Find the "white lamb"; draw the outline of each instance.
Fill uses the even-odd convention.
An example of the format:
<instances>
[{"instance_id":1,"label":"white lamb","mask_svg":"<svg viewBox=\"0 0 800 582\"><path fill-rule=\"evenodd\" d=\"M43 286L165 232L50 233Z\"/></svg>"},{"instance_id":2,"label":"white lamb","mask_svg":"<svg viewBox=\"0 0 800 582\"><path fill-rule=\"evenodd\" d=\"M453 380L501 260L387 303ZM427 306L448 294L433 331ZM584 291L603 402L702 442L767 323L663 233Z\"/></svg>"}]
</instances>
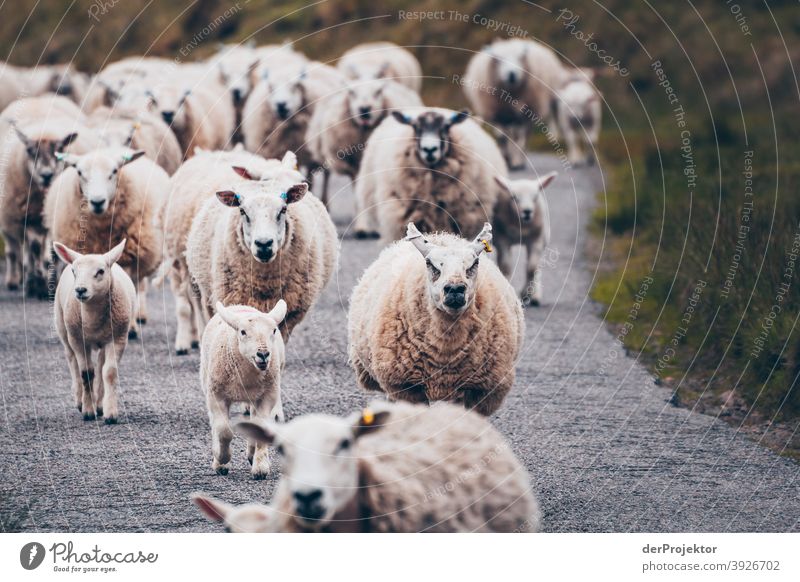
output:
<instances>
[{"instance_id":1,"label":"white lamb","mask_svg":"<svg viewBox=\"0 0 800 582\"><path fill-rule=\"evenodd\" d=\"M567 145L569 161L575 165L585 164L594 165L596 158L595 152L600 133L602 117L602 108L601 95L584 73L576 73L557 93L553 101L553 106L560 131Z\"/></svg>"},{"instance_id":2,"label":"white lamb","mask_svg":"<svg viewBox=\"0 0 800 582\"><path fill-rule=\"evenodd\" d=\"M569 73L552 50L537 41L524 39L496 40L471 58L465 75L459 81L474 112L492 126L496 133L508 165L513 169L521 168L526 162L526 143L533 124L549 126L552 131L557 130L551 116L550 103L557 89L562 86Z\"/></svg>"},{"instance_id":3,"label":"white lamb","mask_svg":"<svg viewBox=\"0 0 800 582\"><path fill-rule=\"evenodd\" d=\"M333 94L317 107L309 123L306 138L314 167L322 168L324 181L321 196L327 203L327 186L329 173L333 172L346 175L354 179L358 172L367 141L373 131L393 110L409 107L422 107L422 102L417 93L401 84L387 79L369 79L350 82L344 91Z\"/></svg>"},{"instance_id":4,"label":"white lamb","mask_svg":"<svg viewBox=\"0 0 800 582\"><path fill-rule=\"evenodd\" d=\"M472 242L447 233L422 236L413 224L409 223L407 237L384 250L362 276L351 297L348 327L350 361L361 387L386 393L391 399L424 402L443 400L458 402L485 415L490 415L498 409L514 382L516 360L523 340L524 326L522 309L513 289L493 262L480 259L483 252L491 249L492 232L489 223Z\"/></svg>"},{"instance_id":5,"label":"white lamb","mask_svg":"<svg viewBox=\"0 0 800 582\"><path fill-rule=\"evenodd\" d=\"M553 172L536 179L510 180L499 175L494 178L501 187L501 194L495 207L494 236L498 265L507 278L512 276L511 250L514 245L523 245L527 251L526 270L526 284L521 293L523 305L539 306L542 298L542 289L540 261L550 239L550 225L547 201L544 195L544 190L558 174Z\"/></svg>"},{"instance_id":6,"label":"white lamb","mask_svg":"<svg viewBox=\"0 0 800 582\"><path fill-rule=\"evenodd\" d=\"M371 42L358 45L346 51L338 61L338 68L351 79L388 78L400 83L419 94L422 83L422 70L419 62L410 51L390 42Z\"/></svg>"},{"instance_id":7,"label":"white lamb","mask_svg":"<svg viewBox=\"0 0 800 582\"><path fill-rule=\"evenodd\" d=\"M147 278L154 274L161 262L162 248L162 234L158 217L169 190L169 177L163 169L154 162L144 157L144 152L117 147L108 147L82 155L64 153L59 156L68 167L56 180L48 193L45 204L45 220L51 238L87 252L102 253L125 238L130 242L119 260L120 265L136 283L140 292L136 320L144 323L147 318L145 295ZM137 334L135 325L132 329L132 338Z\"/></svg>"},{"instance_id":8,"label":"white lamb","mask_svg":"<svg viewBox=\"0 0 800 582\"><path fill-rule=\"evenodd\" d=\"M483 417L443 402L430 407L400 403L375 402L370 409L343 418L320 414L305 415L286 424L255 420L237 423L233 430L258 441L275 447L284 462L283 476L269 507L233 508L213 502L199 506L214 521L224 520L232 531L302 531L351 532L535 532L540 530L540 510L527 473L505 440Z\"/></svg>"},{"instance_id":9,"label":"white lamb","mask_svg":"<svg viewBox=\"0 0 800 582\"><path fill-rule=\"evenodd\" d=\"M105 254L81 254L58 242L53 243L55 252L69 267L61 275L56 291L55 306L55 324L60 339L64 347L72 379L72 388L78 410L82 411L84 420L91 420L104 415L106 424L116 424L119 415L117 397L119 362L127 345L129 329L132 323L136 300L136 292L133 282L117 263L125 246L124 240Z\"/></svg>"},{"instance_id":10,"label":"white lamb","mask_svg":"<svg viewBox=\"0 0 800 582\"><path fill-rule=\"evenodd\" d=\"M193 221L187 245L186 259L193 280L200 292L200 305L206 322L215 303L246 304L263 311L270 309L282 297L288 305L288 313L280 327L285 340L320 296L336 267L338 255L338 241L335 227L323 204L315 196L306 196L308 186L303 177L296 169L296 158L289 151L283 160L282 167L263 176L244 167L241 174L252 179L230 185L204 204Z\"/></svg>"},{"instance_id":11,"label":"white lamb","mask_svg":"<svg viewBox=\"0 0 800 582\"><path fill-rule=\"evenodd\" d=\"M281 379L285 363L285 346L278 327L286 315L287 305L280 299L270 312L264 313L246 305L223 306L220 302L216 306L216 314L208 323L202 337L200 370L201 384L205 393L212 434L213 469L219 474L226 475L229 471L231 432L229 415L231 404L244 403L249 406L251 418L283 420L284 416L280 397ZM254 479L264 479L270 471L268 448L252 440L248 445L247 457L252 466L251 473Z\"/></svg>"},{"instance_id":12,"label":"white lamb","mask_svg":"<svg viewBox=\"0 0 800 582\"><path fill-rule=\"evenodd\" d=\"M407 221L412 221L421 229L428 231L442 230L474 237L485 222L491 220L499 189L492 178L495 174L505 175L507 170L502 156L494 141L465 111L458 112L435 108L398 110L377 128L368 142L356 184L357 213L355 227L357 236L364 236L378 224L381 236L388 242L402 238Z\"/></svg>"}]
</instances>

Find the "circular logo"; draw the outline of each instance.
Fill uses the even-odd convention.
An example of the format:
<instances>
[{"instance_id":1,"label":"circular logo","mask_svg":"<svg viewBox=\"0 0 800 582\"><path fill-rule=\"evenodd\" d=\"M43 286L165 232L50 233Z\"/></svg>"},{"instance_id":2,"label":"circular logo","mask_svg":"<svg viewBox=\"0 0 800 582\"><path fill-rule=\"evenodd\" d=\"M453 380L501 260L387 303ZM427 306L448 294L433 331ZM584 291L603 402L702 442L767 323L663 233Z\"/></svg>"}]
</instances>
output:
<instances>
[{"instance_id":1,"label":"circular logo","mask_svg":"<svg viewBox=\"0 0 800 582\"><path fill-rule=\"evenodd\" d=\"M20 552L20 562L23 568L27 570L33 570L40 566L45 557L45 549L43 545L37 542L30 542L23 546Z\"/></svg>"}]
</instances>

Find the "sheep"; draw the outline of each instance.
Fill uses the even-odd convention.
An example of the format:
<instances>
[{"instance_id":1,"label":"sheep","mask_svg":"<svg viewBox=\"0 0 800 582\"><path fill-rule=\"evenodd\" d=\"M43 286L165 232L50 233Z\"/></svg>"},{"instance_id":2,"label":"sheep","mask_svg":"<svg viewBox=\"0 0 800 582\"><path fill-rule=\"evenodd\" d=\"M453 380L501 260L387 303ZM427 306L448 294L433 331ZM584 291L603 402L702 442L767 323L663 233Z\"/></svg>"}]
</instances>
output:
<instances>
[{"instance_id":1,"label":"sheep","mask_svg":"<svg viewBox=\"0 0 800 582\"><path fill-rule=\"evenodd\" d=\"M202 336L200 373L201 383L206 399L212 434L213 471L221 475L228 475L232 435L229 417L230 406L236 402L246 403L250 409L251 418L274 418L282 421L284 417L280 395L280 384L285 362L285 346L277 327L286 316L287 308L285 301L279 299L271 311L264 313L246 305L224 306L219 302ZM267 447L252 441L248 445L248 460L252 466L251 473L254 479L265 479L269 472L270 466Z\"/></svg>"},{"instance_id":2,"label":"sheep","mask_svg":"<svg viewBox=\"0 0 800 582\"><path fill-rule=\"evenodd\" d=\"M124 238L130 241L118 263L136 283L139 290L139 299L136 319L139 324L147 321L146 294L147 278L153 275L161 262L162 246L162 234L157 218L168 193L169 178L165 171L154 162L144 157L144 151L118 147L106 147L81 155L63 153L58 155L67 168L54 182L45 200L44 218L51 238L87 252L101 253ZM135 338L139 330L133 325L130 335Z\"/></svg>"},{"instance_id":3,"label":"sheep","mask_svg":"<svg viewBox=\"0 0 800 582\"><path fill-rule=\"evenodd\" d=\"M463 110L459 112L437 108L397 110L376 129L368 142L356 184L357 214L355 224L356 236L363 237L378 223L381 237L388 242L402 238L406 221L411 220L422 230L443 230L473 236L480 230L484 221L490 220L499 189L491 177L497 174L505 175L507 171L502 155L491 137Z\"/></svg>"},{"instance_id":4,"label":"sheep","mask_svg":"<svg viewBox=\"0 0 800 582\"><path fill-rule=\"evenodd\" d=\"M536 179L510 180L502 176L494 176L502 192L495 207L494 230L494 238L498 265L505 276L510 278L513 272L510 260L511 247L515 245L524 245L527 251L526 272L526 284L521 294L523 305L539 306L542 298L542 287L540 265L540 260L550 240L550 228L548 206L543 191L557 175L556 171Z\"/></svg>"},{"instance_id":5,"label":"sheep","mask_svg":"<svg viewBox=\"0 0 800 582\"><path fill-rule=\"evenodd\" d=\"M136 292L133 282L117 262L122 255L126 242L124 238L120 243L104 254L81 254L58 242L53 245L55 253L71 267L63 271L56 289L55 312L55 325L66 355L72 378L72 388L78 410L82 412L84 421L104 416L105 424L116 424L119 415L117 402L118 366L127 345L129 329L133 320Z\"/></svg>"},{"instance_id":6,"label":"sheep","mask_svg":"<svg viewBox=\"0 0 800 582\"><path fill-rule=\"evenodd\" d=\"M253 79L257 80L269 75L273 71L285 67L300 67L309 62L307 57L302 53L294 49L293 42L288 42L283 44L275 44L265 45L255 48L254 51L259 61L258 65L253 72Z\"/></svg>"},{"instance_id":7,"label":"sheep","mask_svg":"<svg viewBox=\"0 0 800 582\"><path fill-rule=\"evenodd\" d=\"M338 61L338 68L346 75L352 79L363 79L384 77L392 79L404 85L417 93L421 91L422 77L422 70L419 62L410 51L391 42L371 42L358 45L346 51Z\"/></svg>"},{"instance_id":8,"label":"sheep","mask_svg":"<svg viewBox=\"0 0 800 582\"><path fill-rule=\"evenodd\" d=\"M87 125L98 133L108 145L115 145L145 151L146 156L157 163L171 176L181 164L183 153L180 145L174 134L160 117L146 111L116 107L113 109L102 106L95 109L88 118Z\"/></svg>"},{"instance_id":9,"label":"sheep","mask_svg":"<svg viewBox=\"0 0 800 582\"><path fill-rule=\"evenodd\" d=\"M241 133L242 114L244 105L252 89L254 76L260 61L259 56L251 44L237 45L221 45L219 50L208 62L210 67L214 68L219 77L219 81L227 88L236 114L234 133L232 137L234 143L243 141Z\"/></svg>"},{"instance_id":10,"label":"sheep","mask_svg":"<svg viewBox=\"0 0 800 582\"><path fill-rule=\"evenodd\" d=\"M335 227L323 204L315 196L306 196L308 185L297 170L296 157L287 151L280 168L261 176L248 168L239 168L240 174L249 179L217 192L216 197L205 202L193 221L187 244L186 259L193 281L199 289L202 321L207 322L211 315L211 308L218 302L225 304L246 304L265 312L280 297L287 302L289 311L280 326L285 341L316 301L335 270L338 258L338 241Z\"/></svg>"},{"instance_id":11,"label":"sheep","mask_svg":"<svg viewBox=\"0 0 800 582\"><path fill-rule=\"evenodd\" d=\"M8 72L8 77L15 77L14 83L19 89L19 96L35 97L53 93L66 97L77 103L81 103L87 90L89 83L88 75L77 71L72 64L40 65L30 68L1 64ZM3 74L3 81L6 81L6 74Z\"/></svg>"},{"instance_id":12,"label":"sheep","mask_svg":"<svg viewBox=\"0 0 800 582\"><path fill-rule=\"evenodd\" d=\"M187 355L191 349L199 347L198 332L203 326L202 316L186 263L186 245L192 222L203 203L217 191L233 187L244 179L233 168L246 168L261 175L279 167L281 162L277 160L269 161L243 150L238 144L232 151L218 152L200 152L182 165L170 180L170 194L162 212L162 223L169 226L164 232L164 255L162 269L164 273L169 275L170 284L175 300L177 327L175 345L176 355Z\"/></svg>"},{"instance_id":13,"label":"sheep","mask_svg":"<svg viewBox=\"0 0 800 582\"><path fill-rule=\"evenodd\" d=\"M554 132L556 127L551 116L550 102L558 88L562 86L569 73L552 50L540 43L526 39L496 40L471 58L463 78L459 80L472 109L482 118L493 126L504 155L510 168L519 170L526 162L526 143L532 124L548 126Z\"/></svg>"},{"instance_id":14,"label":"sheep","mask_svg":"<svg viewBox=\"0 0 800 582\"><path fill-rule=\"evenodd\" d=\"M255 419L237 423L233 430L257 441L274 446L284 462L283 476L268 507L235 508L212 503L201 508L215 521L224 520L232 530L336 532L533 532L541 530L541 513L527 472L498 431L484 418L447 403L438 403L430 407L405 403L372 403L368 409L345 418L313 413L284 424ZM220 510L211 515L207 510L213 506Z\"/></svg>"},{"instance_id":15,"label":"sheep","mask_svg":"<svg viewBox=\"0 0 800 582\"><path fill-rule=\"evenodd\" d=\"M351 82L345 91L334 93L317 106L309 122L306 138L310 155L314 162L310 166L323 169L323 190L320 197L327 202L328 175L332 172L346 175L354 179L359 170L366 143L373 130L392 110L407 107L423 106L417 93L398 83L387 79L369 79Z\"/></svg>"},{"instance_id":16,"label":"sheep","mask_svg":"<svg viewBox=\"0 0 800 582\"><path fill-rule=\"evenodd\" d=\"M0 230L6 242L6 286L13 291L22 285L23 265L26 273L25 290L29 296L46 298L48 294L45 276L48 268L49 251L45 246L46 233L42 217L45 193L62 167L56 158L56 151L85 152L98 145L99 140L92 132L81 125L82 114L75 104L63 97L53 96L20 99L5 109L0 118L0 184L2 191L0 198Z\"/></svg>"},{"instance_id":17,"label":"sheep","mask_svg":"<svg viewBox=\"0 0 800 582\"><path fill-rule=\"evenodd\" d=\"M0 111L4 110L7 106L25 94L25 88L16 68L9 64L0 62Z\"/></svg>"},{"instance_id":18,"label":"sheep","mask_svg":"<svg viewBox=\"0 0 800 582\"><path fill-rule=\"evenodd\" d=\"M422 237L413 223L409 223L406 238L386 248L364 273L352 294L348 320L349 358L360 386L365 389L385 392L390 398L419 402L450 400L488 416L497 410L514 383L514 366L523 340L524 326L522 309L513 289L494 263L480 259L483 252L491 250L492 228L489 222L472 242L445 232Z\"/></svg>"},{"instance_id":19,"label":"sheep","mask_svg":"<svg viewBox=\"0 0 800 582\"><path fill-rule=\"evenodd\" d=\"M242 131L246 148L268 159L277 157L287 150L295 151L300 165L312 171L317 168L306 145L306 137L309 121L316 109L328 95L334 94L344 88L345 79L336 69L319 63L307 62L299 65L282 67L271 70L255 87L243 110L242 121ZM323 202L327 187L327 175L323 192Z\"/></svg>"},{"instance_id":20,"label":"sheep","mask_svg":"<svg viewBox=\"0 0 800 582\"><path fill-rule=\"evenodd\" d=\"M276 528L280 521L271 508L261 504L254 503L237 506L233 506L218 499L196 492L189 496L192 501L209 520L223 523L226 531L230 533L277 533Z\"/></svg>"},{"instance_id":21,"label":"sheep","mask_svg":"<svg viewBox=\"0 0 800 582\"><path fill-rule=\"evenodd\" d=\"M576 73L557 92L552 104L560 132L564 137L568 150L568 160L575 165L585 164L593 166L596 160L595 151L601 128L602 114L601 95L587 77L585 73Z\"/></svg>"}]
</instances>

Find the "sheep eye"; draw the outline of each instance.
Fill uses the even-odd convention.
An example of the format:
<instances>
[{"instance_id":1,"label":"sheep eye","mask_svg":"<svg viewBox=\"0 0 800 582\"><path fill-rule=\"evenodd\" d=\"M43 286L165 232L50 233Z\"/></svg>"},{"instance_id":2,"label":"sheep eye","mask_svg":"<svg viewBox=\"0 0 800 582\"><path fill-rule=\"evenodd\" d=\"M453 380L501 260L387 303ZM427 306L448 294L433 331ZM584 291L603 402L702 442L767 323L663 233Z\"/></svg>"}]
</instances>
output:
<instances>
[{"instance_id":1,"label":"sheep eye","mask_svg":"<svg viewBox=\"0 0 800 582\"><path fill-rule=\"evenodd\" d=\"M343 451L349 449L351 445L351 440L349 439L345 439L340 442L339 447L339 451Z\"/></svg>"},{"instance_id":2,"label":"sheep eye","mask_svg":"<svg viewBox=\"0 0 800 582\"><path fill-rule=\"evenodd\" d=\"M83 177L82 171L81 170L77 170L77 173L79 177Z\"/></svg>"},{"instance_id":3,"label":"sheep eye","mask_svg":"<svg viewBox=\"0 0 800 582\"><path fill-rule=\"evenodd\" d=\"M280 455L284 457L285 453L283 446L279 444L276 448L276 452Z\"/></svg>"},{"instance_id":4,"label":"sheep eye","mask_svg":"<svg viewBox=\"0 0 800 582\"><path fill-rule=\"evenodd\" d=\"M428 259L426 259L426 263L428 268L431 272L434 277L438 277L441 273L439 269L434 266L432 262Z\"/></svg>"},{"instance_id":5,"label":"sheep eye","mask_svg":"<svg viewBox=\"0 0 800 582\"><path fill-rule=\"evenodd\" d=\"M99 277L103 276L105 272L104 269L99 269L96 273L95 277Z\"/></svg>"},{"instance_id":6,"label":"sheep eye","mask_svg":"<svg viewBox=\"0 0 800 582\"><path fill-rule=\"evenodd\" d=\"M247 335L245 330L244 329L240 330L240 332L241 336L245 336Z\"/></svg>"},{"instance_id":7,"label":"sheep eye","mask_svg":"<svg viewBox=\"0 0 800 582\"><path fill-rule=\"evenodd\" d=\"M115 168L114 168L111 173L112 176L116 174L118 170Z\"/></svg>"},{"instance_id":8,"label":"sheep eye","mask_svg":"<svg viewBox=\"0 0 800 582\"><path fill-rule=\"evenodd\" d=\"M250 222L250 218L249 217L243 209L240 209L240 213L241 215L246 221L248 223Z\"/></svg>"},{"instance_id":9,"label":"sheep eye","mask_svg":"<svg viewBox=\"0 0 800 582\"><path fill-rule=\"evenodd\" d=\"M279 212L277 216L278 220L279 219L286 214L287 208L285 205Z\"/></svg>"}]
</instances>

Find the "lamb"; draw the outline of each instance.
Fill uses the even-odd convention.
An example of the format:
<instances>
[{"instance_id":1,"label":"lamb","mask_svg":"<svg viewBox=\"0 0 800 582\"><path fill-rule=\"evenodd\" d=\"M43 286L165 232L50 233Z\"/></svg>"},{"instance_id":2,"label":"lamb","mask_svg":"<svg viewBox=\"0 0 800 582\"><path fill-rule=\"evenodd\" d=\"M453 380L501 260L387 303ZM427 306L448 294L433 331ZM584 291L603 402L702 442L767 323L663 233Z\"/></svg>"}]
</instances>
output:
<instances>
[{"instance_id":1,"label":"lamb","mask_svg":"<svg viewBox=\"0 0 800 582\"><path fill-rule=\"evenodd\" d=\"M309 121L318 105L328 96L344 89L345 79L336 69L319 63L307 62L297 66L285 66L271 70L255 87L243 110L242 121L242 131L246 148L268 159L280 156L287 150L295 152L301 165L313 171L316 167L306 145L306 137ZM327 188L327 178L323 190L323 199Z\"/></svg>"},{"instance_id":2,"label":"lamb","mask_svg":"<svg viewBox=\"0 0 800 582\"><path fill-rule=\"evenodd\" d=\"M192 501L210 521L223 523L228 533L277 533L277 527L281 520L269 506L253 503L236 507L218 499L197 492L190 495Z\"/></svg>"},{"instance_id":3,"label":"lamb","mask_svg":"<svg viewBox=\"0 0 800 582\"><path fill-rule=\"evenodd\" d=\"M542 298L542 287L540 265L540 260L550 240L550 228L548 206L543 191L557 175L557 172L551 172L539 178L531 180L510 180L500 175L494 178L503 190L495 208L494 237L498 264L503 274L510 278L514 269L510 262L511 248L515 245L524 245L527 251L526 284L521 294L523 305L539 306Z\"/></svg>"},{"instance_id":4,"label":"lamb","mask_svg":"<svg viewBox=\"0 0 800 582\"><path fill-rule=\"evenodd\" d=\"M314 162L311 167L323 168L324 176L322 199L327 202L327 185L329 172L334 172L355 178L359 170L366 143L373 131L392 110L407 107L423 106L418 94L397 82L386 79L369 79L351 82L345 91L340 91L331 95L316 108L309 122L306 137L310 154Z\"/></svg>"},{"instance_id":5,"label":"lamb","mask_svg":"<svg viewBox=\"0 0 800 582\"><path fill-rule=\"evenodd\" d=\"M567 145L569 161L575 165L585 164L593 166L596 160L595 151L601 128L602 114L602 106L600 94L584 73L576 72L557 93L552 103L559 129Z\"/></svg>"},{"instance_id":6,"label":"lamb","mask_svg":"<svg viewBox=\"0 0 800 582\"><path fill-rule=\"evenodd\" d=\"M537 41L523 39L497 40L472 57L463 78L459 81L472 108L480 117L493 126L507 162L512 169L521 168L526 162L526 143L532 124L549 126L552 131L557 130L551 115L550 103L557 89L562 86L569 73L552 50Z\"/></svg>"},{"instance_id":7,"label":"lamb","mask_svg":"<svg viewBox=\"0 0 800 582\"><path fill-rule=\"evenodd\" d=\"M6 242L6 286L14 291L22 285L23 265L26 273L25 290L28 295L43 298L48 296L45 275L47 271L49 253L45 245L46 233L42 217L45 192L62 168L56 157L56 151L85 152L98 145L98 138L89 130L82 126L82 114L75 104L63 97L53 96L21 99L11 104L0 117L0 157L4 161L0 166L0 183L2 190L0 197L0 230Z\"/></svg>"},{"instance_id":8,"label":"lamb","mask_svg":"<svg viewBox=\"0 0 800 582\"><path fill-rule=\"evenodd\" d=\"M65 351L71 374L73 391L77 408L82 412L84 421L103 416L106 424L116 424L119 415L117 399L118 377L118 365L126 348L136 302L136 290L130 278L117 263L123 252L126 241L122 241L105 254L81 254L58 242L53 245L56 254L72 267L64 270L58 282L55 304L55 325Z\"/></svg>"},{"instance_id":9,"label":"lamb","mask_svg":"<svg viewBox=\"0 0 800 582\"><path fill-rule=\"evenodd\" d=\"M316 301L335 270L338 258L338 241L335 227L323 204L315 196L306 196L308 186L303 177L296 169L296 157L288 151L282 162L282 168L262 176L246 167L238 170L242 176L249 179L217 192L216 199L207 200L193 221L187 245L186 258L190 273L199 290L203 321L210 319L212 307L218 302L225 304L246 304L265 312L281 297L288 303L288 313L281 326L284 342Z\"/></svg>"},{"instance_id":10,"label":"lamb","mask_svg":"<svg viewBox=\"0 0 800 582\"><path fill-rule=\"evenodd\" d=\"M171 176L181 164L183 153L180 145L174 134L161 118L149 112L117 107L113 109L102 106L93 111L87 121L88 126L98 132L108 145L126 147L136 150L143 150L148 158L156 162Z\"/></svg>"},{"instance_id":11,"label":"lamb","mask_svg":"<svg viewBox=\"0 0 800 582\"><path fill-rule=\"evenodd\" d=\"M355 228L357 236L365 237L377 222L382 238L388 242L401 238L407 221L413 221L421 230L444 230L474 237L485 221L490 220L499 190L491 176L507 174L506 165L495 143L469 115L466 110L458 112L436 108L394 111L391 119L383 122L369 139L356 185L357 213Z\"/></svg>"},{"instance_id":12,"label":"lamb","mask_svg":"<svg viewBox=\"0 0 800 582\"><path fill-rule=\"evenodd\" d=\"M209 322L202 336L200 372L201 384L205 393L212 434L213 469L220 475L228 475L230 456L230 445L233 435L230 428L229 412L231 404L239 402L248 404L252 419L273 418L282 421L284 417L280 395L280 384L285 362L285 346L277 327L286 316L287 308L285 301L279 299L274 308L267 314L245 305L223 306L220 302L216 306L216 314ZM270 469L268 448L252 440L248 446L248 460L252 466L251 475L256 479L265 479Z\"/></svg>"},{"instance_id":13,"label":"lamb","mask_svg":"<svg viewBox=\"0 0 800 582\"><path fill-rule=\"evenodd\" d=\"M422 77L422 70L419 62L410 51L391 42L371 42L358 45L346 51L338 61L338 68L346 75L352 79L364 79L385 77L397 81L417 93L421 91Z\"/></svg>"},{"instance_id":14,"label":"lamb","mask_svg":"<svg viewBox=\"0 0 800 582\"><path fill-rule=\"evenodd\" d=\"M226 521L237 532L252 527L259 531L398 532L535 532L541 529L540 510L527 473L502 436L483 417L447 403L438 403L430 407L403 403L373 403L370 408L343 418L313 413L283 424L253 419L234 425L234 431L275 447L281 457L288 461L269 507L234 508L213 503L200 505L211 519ZM213 506L222 511L206 512Z\"/></svg>"},{"instance_id":15,"label":"lamb","mask_svg":"<svg viewBox=\"0 0 800 582\"><path fill-rule=\"evenodd\" d=\"M168 200L162 212L162 223L170 226L164 232L164 255L162 269L164 274L168 274L175 301L177 328L175 347L176 355L187 355L192 348L199 348L198 329L202 330L204 324L195 291L192 286L185 255L188 235L194 218L204 202L218 191L233 187L245 180L233 168L246 168L259 175L266 175L269 171L281 168L280 160L267 160L243 150L240 144L233 151L219 152L200 152L181 166L171 179Z\"/></svg>"},{"instance_id":16,"label":"lamb","mask_svg":"<svg viewBox=\"0 0 800 582\"><path fill-rule=\"evenodd\" d=\"M145 322L147 318L145 295L147 278L154 274L161 261L162 245L162 233L157 220L160 209L168 194L169 178L165 171L154 162L144 157L144 152L117 147L107 147L82 155L63 153L58 156L68 168L56 179L46 198L44 216L51 239L89 252L101 253L125 238L130 241L118 263L137 284L139 291L137 322ZM136 337L137 328L132 326L131 336Z\"/></svg>"},{"instance_id":17,"label":"lamb","mask_svg":"<svg viewBox=\"0 0 800 582\"><path fill-rule=\"evenodd\" d=\"M409 223L406 239L387 247L364 273L352 293L348 322L349 358L360 386L365 389L385 392L391 399L424 402L443 400L458 402L487 416L496 411L513 385L515 374L514 366L523 340L524 326L522 309L513 289L493 262L481 259L482 252L491 250L492 228L489 222L472 242L445 232L423 237L413 223Z\"/></svg>"}]
</instances>

